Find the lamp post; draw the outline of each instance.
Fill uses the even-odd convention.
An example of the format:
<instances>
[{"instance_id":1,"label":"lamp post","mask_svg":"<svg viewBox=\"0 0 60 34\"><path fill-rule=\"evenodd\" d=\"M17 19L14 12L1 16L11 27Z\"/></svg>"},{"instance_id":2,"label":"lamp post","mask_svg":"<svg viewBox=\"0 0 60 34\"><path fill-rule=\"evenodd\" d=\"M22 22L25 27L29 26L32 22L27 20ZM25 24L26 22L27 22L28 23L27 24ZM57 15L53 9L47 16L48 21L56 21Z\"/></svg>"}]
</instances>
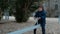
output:
<instances>
[{"instance_id":1,"label":"lamp post","mask_svg":"<svg viewBox=\"0 0 60 34\"><path fill-rule=\"evenodd\" d=\"M50 11L50 0L48 0L48 4L49 10ZM50 17L50 12L49 14Z\"/></svg>"},{"instance_id":2,"label":"lamp post","mask_svg":"<svg viewBox=\"0 0 60 34\"><path fill-rule=\"evenodd\" d=\"M38 7L40 3L40 0L38 0Z\"/></svg>"},{"instance_id":3,"label":"lamp post","mask_svg":"<svg viewBox=\"0 0 60 34\"><path fill-rule=\"evenodd\" d=\"M8 1L8 5L6 9L4 9L5 20L9 20L9 0Z\"/></svg>"}]
</instances>

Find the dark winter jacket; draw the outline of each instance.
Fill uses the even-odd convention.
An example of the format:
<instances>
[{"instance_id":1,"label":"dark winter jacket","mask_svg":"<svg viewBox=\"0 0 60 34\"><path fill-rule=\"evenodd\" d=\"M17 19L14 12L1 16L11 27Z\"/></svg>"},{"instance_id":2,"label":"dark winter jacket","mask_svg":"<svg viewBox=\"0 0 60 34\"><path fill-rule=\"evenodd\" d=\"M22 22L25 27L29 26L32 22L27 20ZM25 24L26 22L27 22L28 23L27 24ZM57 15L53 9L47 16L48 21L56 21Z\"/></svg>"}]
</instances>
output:
<instances>
[{"instance_id":1,"label":"dark winter jacket","mask_svg":"<svg viewBox=\"0 0 60 34\"><path fill-rule=\"evenodd\" d=\"M46 11L42 10L44 11L38 11L36 12L34 17L37 18L41 17L42 18L38 20L38 23L46 23Z\"/></svg>"}]
</instances>

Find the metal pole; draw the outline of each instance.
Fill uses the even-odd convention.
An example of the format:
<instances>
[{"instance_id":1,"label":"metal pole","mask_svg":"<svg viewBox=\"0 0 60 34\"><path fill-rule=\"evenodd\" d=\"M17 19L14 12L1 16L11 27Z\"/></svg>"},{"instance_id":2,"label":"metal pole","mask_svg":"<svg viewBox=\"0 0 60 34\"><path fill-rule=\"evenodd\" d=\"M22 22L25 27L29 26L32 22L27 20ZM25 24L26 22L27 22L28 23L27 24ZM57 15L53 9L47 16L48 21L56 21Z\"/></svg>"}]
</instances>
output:
<instances>
[{"instance_id":1,"label":"metal pole","mask_svg":"<svg viewBox=\"0 0 60 34\"><path fill-rule=\"evenodd\" d=\"M38 7L40 4L40 0L38 0Z\"/></svg>"}]
</instances>

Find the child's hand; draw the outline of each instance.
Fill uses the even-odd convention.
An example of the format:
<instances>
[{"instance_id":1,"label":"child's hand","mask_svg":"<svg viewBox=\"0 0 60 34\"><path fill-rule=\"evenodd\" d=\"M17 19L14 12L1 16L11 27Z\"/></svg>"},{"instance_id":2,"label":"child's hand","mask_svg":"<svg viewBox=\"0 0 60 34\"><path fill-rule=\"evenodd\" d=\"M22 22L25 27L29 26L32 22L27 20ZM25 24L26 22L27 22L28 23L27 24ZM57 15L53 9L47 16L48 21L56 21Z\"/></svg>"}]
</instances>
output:
<instances>
[{"instance_id":1,"label":"child's hand","mask_svg":"<svg viewBox=\"0 0 60 34\"><path fill-rule=\"evenodd\" d=\"M41 17L37 18L40 19L41 19Z\"/></svg>"},{"instance_id":2,"label":"child's hand","mask_svg":"<svg viewBox=\"0 0 60 34\"><path fill-rule=\"evenodd\" d=\"M41 19L41 17L37 18L34 17L34 19L38 19L37 20Z\"/></svg>"}]
</instances>

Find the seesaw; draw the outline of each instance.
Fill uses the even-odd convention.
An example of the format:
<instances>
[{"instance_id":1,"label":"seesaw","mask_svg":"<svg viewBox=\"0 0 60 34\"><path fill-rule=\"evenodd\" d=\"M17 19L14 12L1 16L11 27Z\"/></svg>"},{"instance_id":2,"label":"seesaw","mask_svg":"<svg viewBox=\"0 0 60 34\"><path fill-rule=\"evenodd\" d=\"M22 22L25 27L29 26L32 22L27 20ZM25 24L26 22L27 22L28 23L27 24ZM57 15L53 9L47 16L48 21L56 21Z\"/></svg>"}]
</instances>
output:
<instances>
[{"instance_id":1,"label":"seesaw","mask_svg":"<svg viewBox=\"0 0 60 34\"><path fill-rule=\"evenodd\" d=\"M29 31L33 30L40 27L40 24L36 23L39 25L34 25L23 29L12 32L8 33L9 34L22 34ZM37 22L37 19L35 19L35 22Z\"/></svg>"},{"instance_id":2,"label":"seesaw","mask_svg":"<svg viewBox=\"0 0 60 34\"><path fill-rule=\"evenodd\" d=\"M33 30L40 27L40 24L39 24L35 26L32 26L19 30L13 32L7 33L10 34L22 34L29 31Z\"/></svg>"}]
</instances>

